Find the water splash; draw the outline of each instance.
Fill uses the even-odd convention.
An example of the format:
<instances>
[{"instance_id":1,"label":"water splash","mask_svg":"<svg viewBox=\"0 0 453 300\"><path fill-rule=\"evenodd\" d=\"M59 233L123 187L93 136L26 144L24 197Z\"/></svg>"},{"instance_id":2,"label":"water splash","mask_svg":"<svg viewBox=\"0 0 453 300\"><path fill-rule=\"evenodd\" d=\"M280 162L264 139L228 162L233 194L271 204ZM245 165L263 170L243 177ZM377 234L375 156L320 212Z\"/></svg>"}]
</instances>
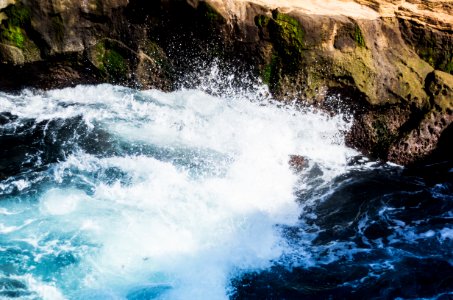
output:
<instances>
[{"instance_id":1,"label":"water splash","mask_svg":"<svg viewBox=\"0 0 453 300\"><path fill-rule=\"evenodd\" d=\"M26 156L40 162L39 167L22 168L17 174L1 182L2 228L11 229L2 233L1 266L11 266L0 271L4 280L19 280L31 295L77 299L121 298L134 299L152 298L167 299L225 299L232 293L230 280L244 272L268 268L288 250L288 244L280 229L282 225L291 226L297 224L300 208L296 201L295 186L300 178L288 166L289 155L298 154L307 158L310 168L320 170L321 185L346 171L348 160L357 153L344 146L342 133L350 126L341 116L333 117L314 111L299 111L290 106L282 107L266 96L265 90L225 93L222 97L210 95L199 89L185 89L171 93L155 91L137 91L112 85L99 85L40 92L25 91L19 95L0 94L0 106L17 118L3 126L1 130L29 126L29 130L39 130L32 137L37 140L36 147ZM49 157L47 143L38 143L47 138L58 147L57 153Z\"/></svg>"}]
</instances>

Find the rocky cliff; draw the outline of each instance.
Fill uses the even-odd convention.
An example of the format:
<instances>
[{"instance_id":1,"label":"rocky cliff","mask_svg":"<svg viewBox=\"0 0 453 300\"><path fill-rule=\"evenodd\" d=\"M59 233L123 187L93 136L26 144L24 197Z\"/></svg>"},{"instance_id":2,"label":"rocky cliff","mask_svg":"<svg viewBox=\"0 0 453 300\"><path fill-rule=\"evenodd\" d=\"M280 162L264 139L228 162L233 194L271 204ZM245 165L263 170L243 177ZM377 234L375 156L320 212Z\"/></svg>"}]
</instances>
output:
<instances>
[{"instance_id":1,"label":"rocky cliff","mask_svg":"<svg viewBox=\"0 0 453 300\"><path fill-rule=\"evenodd\" d=\"M156 88L167 90L175 88L180 78L200 62L217 58L226 65L235 65L233 72L250 72L267 84L275 97L283 101L295 99L335 111L340 107L354 111L355 123L347 139L350 144L372 156L404 164L414 163L431 155L441 153L448 156L451 145L453 98L453 0L323 0L250 0L246 1L224 0L178 0L1 0L0 5L0 89L15 90L25 87L53 88L84 83L112 82L143 88Z\"/></svg>"}]
</instances>

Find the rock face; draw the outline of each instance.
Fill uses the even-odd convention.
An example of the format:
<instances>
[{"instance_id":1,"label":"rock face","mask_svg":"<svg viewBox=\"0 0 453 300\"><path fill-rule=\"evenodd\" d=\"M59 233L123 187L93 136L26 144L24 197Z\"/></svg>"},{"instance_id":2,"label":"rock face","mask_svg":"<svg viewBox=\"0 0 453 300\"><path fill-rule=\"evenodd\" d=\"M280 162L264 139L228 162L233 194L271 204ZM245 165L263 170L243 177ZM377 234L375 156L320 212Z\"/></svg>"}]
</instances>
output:
<instances>
[{"instance_id":1,"label":"rock face","mask_svg":"<svg viewBox=\"0 0 453 300\"><path fill-rule=\"evenodd\" d=\"M31 85L46 88L59 87L83 83L107 82L120 83L146 88L155 87L166 89L171 87L165 68L165 53L147 35L148 26L143 23L136 23L135 16L131 10L134 5L127 0L44 0L8 0L1 11L0 40L0 60L1 64L0 86L5 89L15 89Z\"/></svg>"},{"instance_id":2,"label":"rock face","mask_svg":"<svg viewBox=\"0 0 453 300\"><path fill-rule=\"evenodd\" d=\"M282 101L295 99L324 107L338 106L332 100L340 96L342 105L355 112L355 123L346 140L353 146L374 157L404 164L414 163L430 155L436 148L439 140L445 141L452 123L453 85L453 2L448 0L282 0L227 0L158 0L4 0L0 2L0 89L16 89L27 86L46 88L60 87L82 83L111 82L142 88L174 89L183 74L196 67L200 60L208 61L217 58L226 65L235 65L234 73L248 70L268 84L273 95Z\"/></svg>"}]
</instances>

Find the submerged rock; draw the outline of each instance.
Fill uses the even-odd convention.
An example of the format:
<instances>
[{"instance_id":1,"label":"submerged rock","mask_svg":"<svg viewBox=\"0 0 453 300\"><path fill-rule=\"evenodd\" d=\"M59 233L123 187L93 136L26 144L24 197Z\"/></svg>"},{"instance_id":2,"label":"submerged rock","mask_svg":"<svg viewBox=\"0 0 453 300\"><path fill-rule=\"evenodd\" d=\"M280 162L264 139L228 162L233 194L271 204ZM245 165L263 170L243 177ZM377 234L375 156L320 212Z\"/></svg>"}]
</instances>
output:
<instances>
[{"instance_id":1,"label":"submerged rock","mask_svg":"<svg viewBox=\"0 0 453 300\"><path fill-rule=\"evenodd\" d=\"M304 170L307 166L308 165L306 160L303 156L297 155L290 155L289 162L288 161L290 168L296 172L300 172Z\"/></svg>"}]
</instances>

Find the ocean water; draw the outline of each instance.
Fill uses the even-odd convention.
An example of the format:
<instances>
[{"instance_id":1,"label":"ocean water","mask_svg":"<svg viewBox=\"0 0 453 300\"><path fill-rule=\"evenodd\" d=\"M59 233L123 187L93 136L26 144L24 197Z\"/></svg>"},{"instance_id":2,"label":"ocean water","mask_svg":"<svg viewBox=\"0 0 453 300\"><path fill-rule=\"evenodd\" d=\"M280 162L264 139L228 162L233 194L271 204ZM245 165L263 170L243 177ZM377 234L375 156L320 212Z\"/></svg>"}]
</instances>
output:
<instances>
[{"instance_id":1,"label":"ocean water","mask_svg":"<svg viewBox=\"0 0 453 300\"><path fill-rule=\"evenodd\" d=\"M411 175L403 167L373 162L344 145L344 135L351 125L347 115L334 116L315 110L274 102L263 86L247 91L216 92L202 87L167 93L154 90L140 91L112 85L97 85L46 91L26 90L16 95L0 93L0 298L33 299L227 299L400 298L404 299L453 297L453 189L450 169L432 183L423 171ZM306 164L301 171L289 165L291 155L303 155Z\"/></svg>"}]
</instances>

